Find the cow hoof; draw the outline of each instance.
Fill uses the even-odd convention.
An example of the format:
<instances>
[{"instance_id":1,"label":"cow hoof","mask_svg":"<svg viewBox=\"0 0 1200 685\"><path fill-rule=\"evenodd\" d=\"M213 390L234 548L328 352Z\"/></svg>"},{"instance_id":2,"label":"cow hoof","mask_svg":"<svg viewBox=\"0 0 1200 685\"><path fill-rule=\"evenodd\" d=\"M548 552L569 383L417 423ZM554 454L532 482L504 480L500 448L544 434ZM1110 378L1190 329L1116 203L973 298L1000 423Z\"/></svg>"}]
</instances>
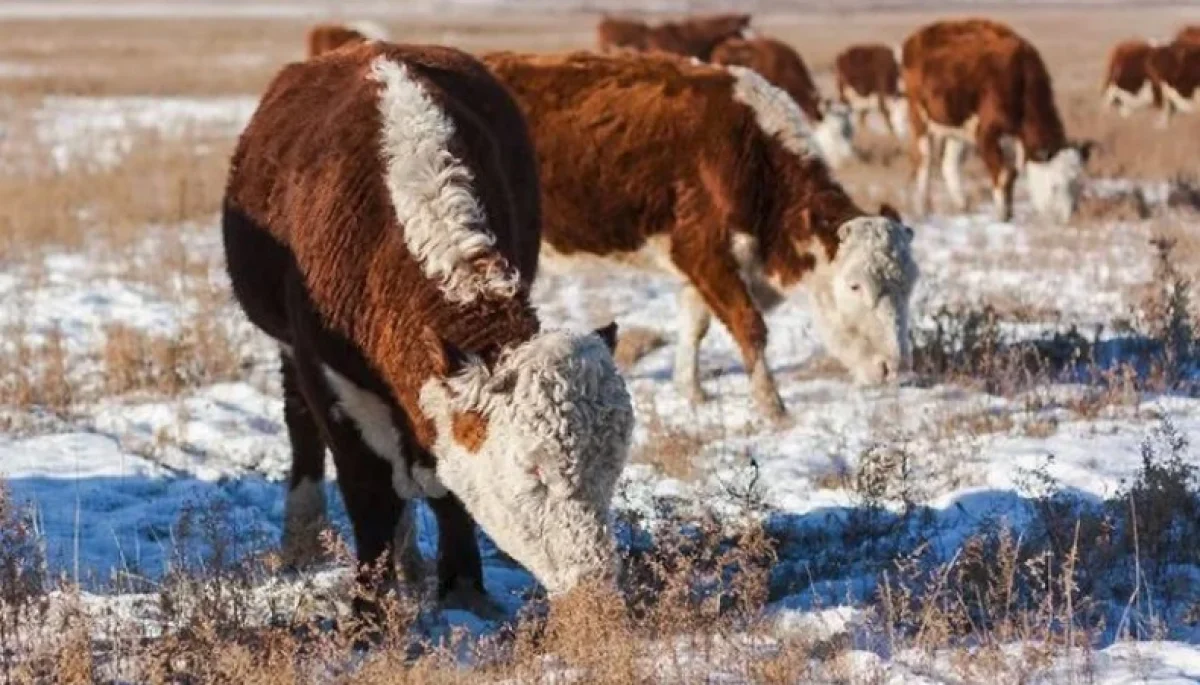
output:
<instances>
[{"instance_id":1,"label":"cow hoof","mask_svg":"<svg viewBox=\"0 0 1200 685\"><path fill-rule=\"evenodd\" d=\"M709 394L697 383L693 384L677 384L678 390L691 405L700 405L708 402L711 398Z\"/></svg>"},{"instance_id":2,"label":"cow hoof","mask_svg":"<svg viewBox=\"0 0 1200 685\"><path fill-rule=\"evenodd\" d=\"M787 416L787 412L782 400L776 393L769 397L761 397L757 398L757 403L764 417L771 422L775 424L781 423Z\"/></svg>"},{"instance_id":3,"label":"cow hoof","mask_svg":"<svg viewBox=\"0 0 1200 685\"><path fill-rule=\"evenodd\" d=\"M470 612L487 621L502 621L508 618L507 613L502 606L486 593L464 583L460 583L443 597L442 602L443 608Z\"/></svg>"}]
</instances>

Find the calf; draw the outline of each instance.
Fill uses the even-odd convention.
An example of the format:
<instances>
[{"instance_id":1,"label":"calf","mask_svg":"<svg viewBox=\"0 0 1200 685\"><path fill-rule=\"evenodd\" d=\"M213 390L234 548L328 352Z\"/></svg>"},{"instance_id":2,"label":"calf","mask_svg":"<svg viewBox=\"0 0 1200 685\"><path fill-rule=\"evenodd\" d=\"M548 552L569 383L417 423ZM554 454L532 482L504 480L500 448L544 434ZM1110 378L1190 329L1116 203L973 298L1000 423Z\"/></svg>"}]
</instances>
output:
<instances>
[{"instance_id":1,"label":"calf","mask_svg":"<svg viewBox=\"0 0 1200 685\"><path fill-rule=\"evenodd\" d=\"M1012 191L1019 168L1026 172L1031 203L1040 214L1064 222L1069 220L1078 202L1083 169L1091 146L1069 144L1054 101L1051 78L1036 48L1005 25L982 19L937 22L917 30L903 42L902 69L917 162L917 203L926 212L930 204L929 176L936 149L943 144L942 170L950 194L960 211L968 206L961 179L961 167L966 147L974 142L990 174L997 215L1002 221L1012 218ZM1009 138L1016 141L1016 161L1007 159L1001 143Z\"/></svg>"},{"instance_id":2,"label":"calf","mask_svg":"<svg viewBox=\"0 0 1200 685\"><path fill-rule=\"evenodd\" d=\"M472 56L445 48L366 43L285 67L272 82L236 147L223 206L224 244L234 295L250 321L280 344L286 419L293 455L285 535L309 534L322 510L323 447L331 448L357 547L361 583L373 581L365 566L387 557L408 499L428 497L440 529L439 598L473 607L487 607L472 517L507 553L526 566L554 594L568 589L585 577L608 574L613 558L604 518L625 459L633 422L630 398L611 358L615 325L588 335L541 329L527 292L538 263L540 214L536 162L522 115L504 89ZM360 612L375 605L365 598L354 603ZM391 563L384 563L383 580L392 580Z\"/></svg>"},{"instance_id":3,"label":"calf","mask_svg":"<svg viewBox=\"0 0 1200 685\"><path fill-rule=\"evenodd\" d=\"M1177 41L1153 50L1148 58L1147 67L1150 78L1156 81L1161 89L1163 114L1159 124L1165 127L1176 110L1191 113L1200 109L1200 42Z\"/></svg>"},{"instance_id":4,"label":"calf","mask_svg":"<svg viewBox=\"0 0 1200 685\"><path fill-rule=\"evenodd\" d=\"M1126 117L1136 110L1147 106L1162 107L1162 94L1160 84L1149 74L1148 63L1151 53L1159 47L1145 40L1130 40L1119 43L1111 50L1103 90L1104 101L1119 112L1121 116Z\"/></svg>"},{"instance_id":5,"label":"calf","mask_svg":"<svg viewBox=\"0 0 1200 685\"><path fill-rule=\"evenodd\" d=\"M373 22L367 21L360 21L347 24L333 23L323 23L312 26L307 33L307 53L310 58L341 47L347 45L373 41L383 41L388 40L388 34L385 28Z\"/></svg>"},{"instance_id":6,"label":"calf","mask_svg":"<svg viewBox=\"0 0 1200 685\"><path fill-rule=\"evenodd\" d=\"M772 417L784 411L764 355L767 332L761 311L801 282L808 286L816 322L829 350L863 382L891 381L909 363L908 302L917 273L910 250L911 232L895 215L868 216L832 177L809 136L805 119L794 101L750 69L736 66L721 68L662 55L529 55L497 53L482 58L515 96L529 122L543 178L543 262L549 266L594 258L669 273L683 279L675 376L680 391L695 402L704 398L698 375L698 348L713 314L727 327L740 349L758 407Z\"/></svg>"},{"instance_id":7,"label":"calf","mask_svg":"<svg viewBox=\"0 0 1200 685\"><path fill-rule=\"evenodd\" d=\"M855 156L852 141L853 132L848 115L844 112L830 108L823 103L818 90L803 60L795 50L783 42L767 38L746 39L733 37L721 43L713 50L710 61L715 64L743 66L752 69L772 84L791 96L812 124L812 134L823 156L831 166L837 167Z\"/></svg>"},{"instance_id":8,"label":"calf","mask_svg":"<svg viewBox=\"0 0 1200 685\"><path fill-rule=\"evenodd\" d=\"M727 39L740 36L749 37L751 16L747 14L722 14L692 17L678 22L664 22L654 27L638 21L604 17L597 26L597 44L600 52L610 52L616 49L627 49L637 51L658 51L694 57L707 62L714 48Z\"/></svg>"},{"instance_id":9,"label":"calf","mask_svg":"<svg viewBox=\"0 0 1200 685\"><path fill-rule=\"evenodd\" d=\"M899 47L880 44L852 45L837 55L835 63L836 90L841 102L858 115L860 127L864 124L867 116L874 111L879 111L890 132L896 136L902 135L907 131L906 104L902 89L899 65Z\"/></svg>"}]
</instances>

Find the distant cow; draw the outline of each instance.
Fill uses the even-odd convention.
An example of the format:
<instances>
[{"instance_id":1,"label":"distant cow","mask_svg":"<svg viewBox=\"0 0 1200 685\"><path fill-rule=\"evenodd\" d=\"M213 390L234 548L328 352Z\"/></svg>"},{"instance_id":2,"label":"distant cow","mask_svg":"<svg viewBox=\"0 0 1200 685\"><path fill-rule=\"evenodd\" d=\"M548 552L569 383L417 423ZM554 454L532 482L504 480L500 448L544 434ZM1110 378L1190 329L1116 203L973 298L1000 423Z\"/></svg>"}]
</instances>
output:
<instances>
[{"instance_id":1,"label":"distant cow","mask_svg":"<svg viewBox=\"0 0 1200 685\"><path fill-rule=\"evenodd\" d=\"M1135 110L1149 106L1159 108L1162 104L1162 93L1160 85L1149 73L1148 63L1151 53L1160 47L1146 40L1127 40L1119 43L1111 50L1104 85L1104 101L1119 112L1123 116L1128 116Z\"/></svg>"},{"instance_id":2,"label":"distant cow","mask_svg":"<svg viewBox=\"0 0 1200 685\"><path fill-rule=\"evenodd\" d=\"M606 529L606 512L626 457L633 421L630 398L611 358L616 326L585 334L542 329L527 293L538 263L540 214L536 162L523 117L504 88L474 58L453 49L367 43L285 67L271 83L235 150L223 208L224 246L235 297L250 320L281 346L285 420L294 453L284 535L311 534L325 507L321 489L325 445L330 446L354 536L363 585L377 578L365 568L380 560L387 588L393 575L390 553L407 500L428 498L440 530L439 597L474 607L488 607L472 518L510 555L524 565L553 593L565 591L584 578L611 574L614 556ZM359 612L376 610L369 593L354 602Z\"/></svg>"},{"instance_id":3,"label":"distant cow","mask_svg":"<svg viewBox=\"0 0 1200 685\"><path fill-rule=\"evenodd\" d=\"M598 48L602 52L609 52L615 49L627 49L637 51L658 51L694 57L708 62L714 48L723 41L735 37L750 37L749 25L752 17L747 14L722 14L692 17L678 22L664 22L653 27L640 21L605 17L598 23L596 31Z\"/></svg>"},{"instance_id":4,"label":"distant cow","mask_svg":"<svg viewBox=\"0 0 1200 685\"><path fill-rule=\"evenodd\" d=\"M815 320L828 350L862 382L892 381L909 362L908 303L917 272L910 249L911 232L893 212L873 217L858 206L831 175L808 134L806 121L795 102L752 70L737 66L721 68L662 55L529 55L496 52L482 58L515 96L529 122L543 179L543 264L550 268L595 260L672 274L683 280L674 382L692 402L704 399L698 373L698 349L714 313L738 344L756 403L766 415L779 416L784 410L764 355L767 333L762 311L800 283L808 287Z\"/></svg>"},{"instance_id":5,"label":"distant cow","mask_svg":"<svg viewBox=\"0 0 1200 685\"><path fill-rule=\"evenodd\" d=\"M383 41L388 40L388 34L385 28L375 22L365 21L359 21L346 24L334 23L323 23L312 26L309 30L307 36L307 48L309 57L314 57L346 45L372 41Z\"/></svg>"},{"instance_id":6,"label":"distant cow","mask_svg":"<svg viewBox=\"0 0 1200 685\"><path fill-rule=\"evenodd\" d=\"M723 65L738 65L752 69L793 98L813 126L812 134L827 162L836 168L856 155L852 143L853 131L848 115L842 110L829 108L822 100L819 92L803 60L795 50L783 42L767 38L744 39L732 38L721 43L712 52L711 63Z\"/></svg>"},{"instance_id":7,"label":"distant cow","mask_svg":"<svg viewBox=\"0 0 1200 685\"><path fill-rule=\"evenodd\" d=\"M903 44L902 68L917 161L917 203L928 212L930 171L938 146L944 144L942 170L949 191L959 209L966 209L967 199L961 182L961 165L966 145L975 144L990 174L997 214L1003 221L1012 218L1012 190L1019 170L1025 171L1032 204L1039 213L1060 221L1068 221L1076 207L1081 188L1081 176L1091 146L1070 144L1054 101L1051 78L1037 50L1006 25L982 19L936 22L914 32ZM1007 159L1001 142L1015 140L1016 160Z\"/></svg>"},{"instance_id":8,"label":"distant cow","mask_svg":"<svg viewBox=\"0 0 1200 685\"><path fill-rule=\"evenodd\" d=\"M871 112L879 111L892 135L902 136L907 130L906 116L907 104L903 95L899 64L899 47L880 44L862 44L849 47L837 55L835 65L837 94L841 102L858 114L860 127Z\"/></svg>"},{"instance_id":9,"label":"distant cow","mask_svg":"<svg viewBox=\"0 0 1200 685\"><path fill-rule=\"evenodd\" d=\"M1180 29L1175 37L1175 41L1177 42L1200 43L1200 25L1189 25Z\"/></svg>"},{"instance_id":10,"label":"distant cow","mask_svg":"<svg viewBox=\"0 0 1200 685\"><path fill-rule=\"evenodd\" d=\"M1200 110L1200 42L1175 41L1169 45L1160 47L1152 51L1147 62L1148 75L1159 84L1162 92L1163 117L1160 124L1166 125L1175 111L1190 113Z\"/></svg>"}]
</instances>

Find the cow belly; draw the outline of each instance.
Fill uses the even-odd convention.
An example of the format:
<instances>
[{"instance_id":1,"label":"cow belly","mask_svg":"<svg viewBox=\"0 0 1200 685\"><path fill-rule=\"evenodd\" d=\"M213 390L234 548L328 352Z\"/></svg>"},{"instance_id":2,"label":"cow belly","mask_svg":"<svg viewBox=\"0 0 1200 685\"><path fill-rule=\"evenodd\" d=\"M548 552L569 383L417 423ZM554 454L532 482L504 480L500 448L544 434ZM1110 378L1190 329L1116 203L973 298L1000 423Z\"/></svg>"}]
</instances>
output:
<instances>
[{"instance_id":1,"label":"cow belly","mask_svg":"<svg viewBox=\"0 0 1200 685\"><path fill-rule=\"evenodd\" d=\"M656 235L646 240L638 250L622 252L615 251L602 254L581 251L561 252L547 242L543 242L539 258L540 269L550 273L565 274L577 272L581 269L609 270L614 266L635 270L662 273L682 277L681 273L675 265L670 256L670 237L666 235Z\"/></svg>"},{"instance_id":2,"label":"cow belly","mask_svg":"<svg viewBox=\"0 0 1200 685\"><path fill-rule=\"evenodd\" d=\"M333 409L342 416L334 416L334 420L350 420L357 428L365 444L380 458L391 464L393 489L403 499L426 497L438 498L447 495L447 490L437 479L433 469L416 464L409 468L409 461L402 452L401 435L392 418L391 410L386 402L375 394L362 388L329 367L324 367L324 375L329 386L339 400Z\"/></svg>"},{"instance_id":3,"label":"cow belly","mask_svg":"<svg viewBox=\"0 0 1200 685\"><path fill-rule=\"evenodd\" d=\"M1194 89L1191 98L1184 97L1175 87L1167 84L1163 84L1163 89L1164 95L1172 104L1177 109L1184 112L1195 112L1200 106L1200 87Z\"/></svg>"},{"instance_id":4,"label":"cow belly","mask_svg":"<svg viewBox=\"0 0 1200 685\"><path fill-rule=\"evenodd\" d=\"M970 143L974 143L979 123L979 119L977 115L973 116L968 119L960 126L953 126L939 123L930 119L926 116L928 130L936 137L945 138L955 138Z\"/></svg>"}]
</instances>

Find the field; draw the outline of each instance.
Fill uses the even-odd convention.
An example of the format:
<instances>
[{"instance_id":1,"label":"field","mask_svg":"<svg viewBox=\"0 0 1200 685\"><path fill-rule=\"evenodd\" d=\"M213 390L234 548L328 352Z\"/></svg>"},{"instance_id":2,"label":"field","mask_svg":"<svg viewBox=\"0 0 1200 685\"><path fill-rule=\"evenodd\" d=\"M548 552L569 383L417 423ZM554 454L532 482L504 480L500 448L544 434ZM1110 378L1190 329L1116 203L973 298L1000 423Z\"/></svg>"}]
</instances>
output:
<instances>
[{"instance_id":1,"label":"field","mask_svg":"<svg viewBox=\"0 0 1200 685\"><path fill-rule=\"evenodd\" d=\"M332 479L328 563L299 575L280 573L277 554L288 460L275 351L241 316L227 287L217 215L229 152L261 89L281 63L301 57L306 20L289 16L13 19L0 23L0 682L928 682L1194 682L1200 675L1200 291L1200 116L1182 115L1164 131L1148 112L1124 120L1099 108L1100 81L1108 46L1128 36L1170 36L1196 9L1062 7L989 11L1037 43L1050 66L1069 135L1099 141L1079 218L1067 227L1035 220L1019 187L1016 220L995 222L980 163L969 161L973 210L911 217L907 147L874 128L857 136L865 157L838 174L864 207L892 201L913 227L921 277L913 300L916 379L898 388L856 388L816 341L803 290L771 314L768 354L790 416L778 426L755 417L736 348L724 329L711 332L701 351L711 402L693 408L671 386L676 284L669 279L612 270L543 276L535 294L544 321L579 327L620 323L626 376L639 412L635 446L614 506L627 574L619 595L585 591L547 608L528 575L485 540L486 584L510 617L497 623L401 597L381 645L353 650L347 526ZM460 14L386 19L396 40L451 44L468 49L555 50L590 46L594 15ZM895 42L938 12L759 13L756 27L795 45L828 93L833 55L851 41ZM434 519L421 515L424 555L436 554Z\"/></svg>"}]
</instances>

